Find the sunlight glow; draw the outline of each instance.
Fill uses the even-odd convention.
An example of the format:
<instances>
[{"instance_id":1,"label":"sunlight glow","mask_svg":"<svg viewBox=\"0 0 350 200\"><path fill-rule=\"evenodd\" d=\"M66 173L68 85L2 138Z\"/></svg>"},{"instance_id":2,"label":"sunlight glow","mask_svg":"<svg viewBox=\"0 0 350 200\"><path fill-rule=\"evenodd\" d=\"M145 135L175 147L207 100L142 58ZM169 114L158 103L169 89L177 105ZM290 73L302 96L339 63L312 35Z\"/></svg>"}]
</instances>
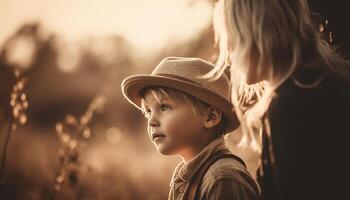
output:
<instances>
[{"instance_id":1,"label":"sunlight glow","mask_svg":"<svg viewBox=\"0 0 350 200\"><path fill-rule=\"evenodd\" d=\"M153 50L164 47L175 40L185 40L193 37L210 24L211 20L211 6L209 2L205 1L201 1L189 2L189 0L130 0L126 1L120 0L103 0L99 1L89 0L76 0L72 1L64 0L0 0L0 26L2 30L0 34L0 47L9 35L13 34L18 27L27 22L38 22L51 32L57 34L65 39L69 41L92 37L105 37L118 34L124 37L134 45L140 49Z\"/></svg>"},{"instance_id":2,"label":"sunlight glow","mask_svg":"<svg viewBox=\"0 0 350 200\"><path fill-rule=\"evenodd\" d=\"M13 40L8 44L7 49L6 57L5 58L7 63L16 67L19 69L24 70L28 69L31 65L34 59L36 52L36 45L32 38L25 36L21 36Z\"/></svg>"},{"instance_id":3,"label":"sunlight glow","mask_svg":"<svg viewBox=\"0 0 350 200\"><path fill-rule=\"evenodd\" d=\"M119 128L115 127L112 127L108 129L105 134L106 135L106 139L109 143L114 144L118 143L122 138L122 133Z\"/></svg>"}]
</instances>

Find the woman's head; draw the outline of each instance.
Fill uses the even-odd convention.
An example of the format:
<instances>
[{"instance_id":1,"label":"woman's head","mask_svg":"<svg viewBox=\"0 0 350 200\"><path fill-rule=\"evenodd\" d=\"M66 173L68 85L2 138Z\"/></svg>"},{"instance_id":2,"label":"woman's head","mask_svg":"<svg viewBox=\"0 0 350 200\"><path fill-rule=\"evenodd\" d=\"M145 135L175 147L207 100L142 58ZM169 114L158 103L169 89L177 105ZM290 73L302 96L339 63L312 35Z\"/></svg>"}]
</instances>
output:
<instances>
[{"instance_id":1,"label":"woman's head","mask_svg":"<svg viewBox=\"0 0 350 200\"><path fill-rule=\"evenodd\" d=\"M304 59L302 57L305 46L311 48L319 36L312 23L309 17L309 10L305 1L301 0L220 0L216 6L214 16L214 25L216 34L220 44L220 64L224 66L225 62L230 62L236 72L241 74L243 79L249 84L258 82L264 80L274 83L278 80L282 81L294 71L296 66Z\"/></svg>"},{"instance_id":2,"label":"woman's head","mask_svg":"<svg viewBox=\"0 0 350 200\"><path fill-rule=\"evenodd\" d=\"M263 117L274 95L276 88L292 75L298 68L312 66L322 67L328 71L346 78L350 79L349 63L335 54L321 38L321 36L315 25L312 23L310 13L306 0L219 0L215 7L214 14L214 27L216 39L219 44L220 52L216 67L208 76L218 77L224 71L227 66L230 66L231 73L232 91L232 100L237 110L236 112L240 120L245 135L252 139L253 143L255 142L253 133L257 132L261 130ZM251 99L241 97L242 94L251 94L251 91L259 91L254 95L249 95L256 97L249 108L243 108L242 103L242 99L246 101L251 101ZM293 75L293 80L298 81ZM269 121L264 121L265 125Z\"/></svg>"}]
</instances>

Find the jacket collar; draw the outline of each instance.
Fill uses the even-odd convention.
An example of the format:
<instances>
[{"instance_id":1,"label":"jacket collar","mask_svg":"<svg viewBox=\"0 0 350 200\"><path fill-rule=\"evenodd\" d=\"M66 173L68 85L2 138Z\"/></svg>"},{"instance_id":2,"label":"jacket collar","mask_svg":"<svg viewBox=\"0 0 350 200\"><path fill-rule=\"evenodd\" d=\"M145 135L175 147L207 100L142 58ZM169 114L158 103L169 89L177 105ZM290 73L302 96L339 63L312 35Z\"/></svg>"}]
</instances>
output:
<instances>
[{"instance_id":1,"label":"jacket collar","mask_svg":"<svg viewBox=\"0 0 350 200\"><path fill-rule=\"evenodd\" d=\"M184 161L184 160L179 163L175 169L170 185L171 185L175 182L179 181L183 181L187 182L191 180L191 179L198 170L203 163L214 153L220 150L227 150L227 149L224 143L224 139L223 137L219 137L211 142L198 153L193 159L187 162Z\"/></svg>"}]
</instances>

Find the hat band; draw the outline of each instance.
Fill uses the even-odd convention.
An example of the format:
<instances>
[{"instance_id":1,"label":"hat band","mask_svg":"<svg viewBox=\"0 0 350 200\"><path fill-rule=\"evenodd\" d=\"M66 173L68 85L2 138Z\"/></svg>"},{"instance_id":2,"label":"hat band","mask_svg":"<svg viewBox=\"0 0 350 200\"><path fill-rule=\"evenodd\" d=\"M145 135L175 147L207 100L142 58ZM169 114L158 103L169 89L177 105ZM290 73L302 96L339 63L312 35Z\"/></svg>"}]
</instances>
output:
<instances>
[{"instance_id":1,"label":"hat band","mask_svg":"<svg viewBox=\"0 0 350 200\"><path fill-rule=\"evenodd\" d=\"M156 74L153 75L163 76L171 78L177 79L188 82L202 86L201 85L201 84L189 79L176 75L172 74L160 73Z\"/></svg>"}]
</instances>

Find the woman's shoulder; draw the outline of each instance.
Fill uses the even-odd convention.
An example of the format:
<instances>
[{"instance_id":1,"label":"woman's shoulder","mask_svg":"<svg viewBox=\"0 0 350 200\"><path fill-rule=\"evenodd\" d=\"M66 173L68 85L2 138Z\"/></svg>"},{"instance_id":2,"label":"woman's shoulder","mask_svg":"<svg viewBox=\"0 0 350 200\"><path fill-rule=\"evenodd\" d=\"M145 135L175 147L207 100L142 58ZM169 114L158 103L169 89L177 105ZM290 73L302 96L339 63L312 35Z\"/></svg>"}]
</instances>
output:
<instances>
[{"instance_id":1,"label":"woman's shoulder","mask_svg":"<svg viewBox=\"0 0 350 200\"><path fill-rule=\"evenodd\" d=\"M267 116L269 117L272 128L281 127L280 131L286 131L286 127L289 127L289 130L299 129L310 130L315 127L319 127L316 131L325 131L321 128L335 126L335 129L340 130L350 120L346 117L350 111L350 84L342 78L329 72L324 72L314 71L304 71L303 74L296 76L295 75L289 78L276 90L276 94L272 100L268 110ZM321 123L326 120L329 123Z\"/></svg>"},{"instance_id":2,"label":"woman's shoulder","mask_svg":"<svg viewBox=\"0 0 350 200\"><path fill-rule=\"evenodd\" d=\"M325 101L329 102L331 98L331 102L340 100L341 101L346 101L350 102L350 81L346 80L342 77L331 72L318 68L312 68L310 69L305 69L299 70L290 77L285 81L276 89L276 93L275 98L278 100L288 99L292 99L296 101L301 100L305 103L308 99L312 101Z\"/></svg>"}]
</instances>

